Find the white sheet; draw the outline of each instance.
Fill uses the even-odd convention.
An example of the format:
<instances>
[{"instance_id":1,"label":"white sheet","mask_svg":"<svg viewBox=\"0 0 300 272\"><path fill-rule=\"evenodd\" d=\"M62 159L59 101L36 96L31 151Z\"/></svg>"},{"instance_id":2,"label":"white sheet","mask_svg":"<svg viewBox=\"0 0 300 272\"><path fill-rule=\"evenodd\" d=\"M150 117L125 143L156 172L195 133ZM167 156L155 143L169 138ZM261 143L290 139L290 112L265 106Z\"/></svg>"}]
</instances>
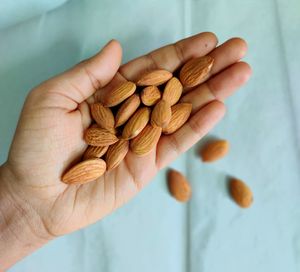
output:
<instances>
[{"instance_id":1,"label":"white sheet","mask_svg":"<svg viewBox=\"0 0 300 272\"><path fill-rule=\"evenodd\" d=\"M164 173L160 174L138 197L112 215L90 227L54 241L21 262L9 271L15 272L62 271L104 271L108 272L123 271L189 271L214 272L219 271L242 272L279 272L284 271L295 272L300 270L300 217L298 208L300 203L299 142L299 81L300 55L299 23L300 4L298 0L283 1L264 0L198 1L194 0L140 1L78 1L73 0L55 11L18 26L0 31L0 58L2 62L0 69L0 129L1 133L0 144L1 150L7 151L24 97L34 85L63 70L95 52L111 38L118 38L124 47L125 61L152 49L194 33L208 30L216 32L221 42L233 36L242 36L249 42L249 54L247 59L253 68L254 74L249 84L227 102L228 111L224 121L210 134L228 139L232 146L230 154L226 159L210 165L201 164L193 149L176 161L172 166L186 173L193 185L193 198L188 205L179 204L169 197L165 183ZM254 206L248 210L240 210L229 198L226 191L226 178L228 174L243 178L254 191ZM3 162L6 156L5 152L1 152L0 158ZM24 42L24 37L31 40L30 44Z\"/></svg>"}]
</instances>

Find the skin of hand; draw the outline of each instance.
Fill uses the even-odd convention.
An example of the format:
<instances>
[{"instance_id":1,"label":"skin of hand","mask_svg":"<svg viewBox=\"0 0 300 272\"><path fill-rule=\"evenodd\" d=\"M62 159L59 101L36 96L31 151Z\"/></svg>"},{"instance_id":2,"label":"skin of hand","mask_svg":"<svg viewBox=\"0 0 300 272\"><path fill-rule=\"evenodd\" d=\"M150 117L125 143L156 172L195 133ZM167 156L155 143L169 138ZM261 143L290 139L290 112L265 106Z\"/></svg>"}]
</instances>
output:
<instances>
[{"instance_id":1,"label":"skin of hand","mask_svg":"<svg viewBox=\"0 0 300 272\"><path fill-rule=\"evenodd\" d=\"M1 269L6 268L55 237L69 233L84 227L102 218L124 204L141 190L156 174L160 170L202 138L223 116L225 112L224 100L231 95L248 80L251 74L251 67L246 63L239 60L245 56L247 49L246 43L241 38L233 38L218 46L216 36L212 33L205 32L163 47L121 66L122 51L119 43L113 39L97 54L62 74L48 80L31 91L25 102L7 160L0 168L0 219L3 224L0 230L0 258L3 263ZM156 149L144 157L138 157L130 152L116 169L107 172L103 177L84 185L67 185L61 182L61 176L68 167L80 158L86 147L83 138L83 132L91 123L89 104L99 100L101 96L125 80L135 81L140 75L151 69L160 68L173 72L185 62L191 58L207 55L214 57L215 61L209 80L184 94L182 101L193 103L192 115L189 121L173 135L161 137ZM11 250L2 248L9 242Z\"/></svg>"}]
</instances>

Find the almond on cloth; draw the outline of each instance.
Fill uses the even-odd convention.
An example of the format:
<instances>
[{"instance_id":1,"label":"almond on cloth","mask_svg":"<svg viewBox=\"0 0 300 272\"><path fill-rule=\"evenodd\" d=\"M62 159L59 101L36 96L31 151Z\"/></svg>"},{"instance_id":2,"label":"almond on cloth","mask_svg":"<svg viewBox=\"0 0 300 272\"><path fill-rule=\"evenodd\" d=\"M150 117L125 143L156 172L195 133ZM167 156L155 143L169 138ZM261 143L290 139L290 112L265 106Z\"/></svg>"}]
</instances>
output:
<instances>
[{"instance_id":1,"label":"almond on cloth","mask_svg":"<svg viewBox=\"0 0 300 272\"><path fill-rule=\"evenodd\" d=\"M160 100L161 96L160 90L155 86L148 86L143 89L141 93L141 99L144 105L148 106L152 106L154 105Z\"/></svg>"},{"instance_id":2,"label":"almond on cloth","mask_svg":"<svg viewBox=\"0 0 300 272\"><path fill-rule=\"evenodd\" d=\"M87 144L93 146L105 146L110 145L118 141L118 139L116 135L105 129L101 128L88 128L85 133L84 135L84 139Z\"/></svg>"},{"instance_id":3,"label":"almond on cloth","mask_svg":"<svg viewBox=\"0 0 300 272\"><path fill-rule=\"evenodd\" d=\"M153 85L154 86L158 86L166 82L171 78L172 78L172 73L166 70L161 69L157 69L146 73L136 82L137 86L149 86Z\"/></svg>"},{"instance_id":4,"label":"almond on cloth","mask_svg":"<svg viewBox=\"0 0 300 272\"><path fill-rule=\"evenodd\" d=\"M159 127L153 127L152 125L148 124L142 131L139 135L130 141L130 149L136 154L140 156L142 156L147 155L150 151L154 149L160 137L162 129Z\"/></svg>"},{"instance_id":5,"label":"almond on cloth","mask_svg":"<svg viewBox=\"0 0 300 272\"><path fill-rule=\"evenodd\" d=\"M207 143L200 149L199 154L201 157L203 162L213 162L222 158L228 154L229 150L229 142L226 140L212 140Z\"/></svg>"},{"instance_id":6,"label":"almond on cloth","mask_svg":"<svg viewBox=\"0 0 300 272\"><path fill-rule=\"evenodd\" d=\"M111 107L115 106L119 104L125 100L129 97L134 93L136 89L136 85L132 82L128 81L123 83L122 84L113 90L109 92L103 97L103 102L102 100L103 105L107 107Z\"/></svg>"},{"instance_id":7,"label":"almond on cloth","mask_svg":"<svg viewBox=\"0 0 300 272\"><path fill-rule=\"evenodd\" d=\"M163 133L169 135L167 134L171 134L175 132L184 125L187 121L191 113L192 109L192 104L188 103L179 103L171 107L172 112L171 119L168 125L164 128L163 129Z\"/></svg>"},{"instance_id":8,"label":"almond on cloth","mask_svg":"<svg viewBox=\"0 0 300 272\"><path fill-rule=\"evenodd\" d=\"M118 142L110 146L109 147L105 157L107 165L107 170L110 170L118 166L122 161L125 157L128 152L129 148L129 141L125 140L119 140Z\"/></svg>"},{"instance_id":9,"label":"almond on cloth","mask_svg":"<svg viewBox=\"0 0 300 272\"><path fill-rule=\"evenodd\" d=\"M171 195L177 200L181 202L186 202L191 198L192 192L190 184L183 174L173 169L172 169L168 171L167 177L168 187Z\"/></svg>"},{"instance_id":10,"label":"almond on cloth","mask_svg":"<svg viewBox=\"0 0 300 272\"><path fill-rule=\"evenodd\" d=\"M152 126L156 126L158 127L165 128L169 123L170 122L172 113L170 104L167 102L163 100L161 100L155 105L151 115L151 122Z\"/></svg>"},{"instance_id":11,"label":"almond on cloth","mask_svg":"<svg viewBox=\"0 0 300 272\"><path fill-rule=\"evenodd\" d=\"M147 124L149 122L151 110L147 107L142 107L134 113L134 114L128 121L125 125L124 130L123 128L122 138L125 139L131 139L137 136L143 129Z\"/></svg>"},{"instance_id":12,"label":"almond on cloth","mask_svg":"<svg viewBox=\"0 0 300 272\"><path fill-rule=\"evenodd\" d=\"M90 106L91 110L91 114L93 118L99 126L99 127L104 128L114 133L115 119L113 114L110 108L106 107L105 107L100 103L95 103Z\"/></svg>"},{"instance_id":13,"label":"almond on cloth","mask_svg":"<svg viewBox=\"0 0 300 272\"><path fill-rule=\"evenodd\" d=\"M183 66L180 71L180 80L184 87L194 87L202 83L208 79L211 70L214 62L213 58L209 56L205 56L193 59L192 59L183 65Z\"/></svg>"},{"instance_id":14,"label":"almond on cloth","mask_svg":"<svg viewBox=\"0 0 300 272\"><path fill-rule=\"evenodd\" d=\"M127 122L130 117L134 114L140 105L140 98L138 94L133 94L121 105L117 112L115 119L115 127L118 127L122 125L126 122Z\"/></svg>"},{"instance_id":15,"label":"almond on cloth","mask_svg":"<svg viewBox=\"0 0 300 272\"><path fill-rule=\"evenodd\" d=\"M183 87L180 81L175 77L172 77L167 83L163 92L163 94L162 99L166 101L172 106L178 102L181 96L183 91Z\"/></svg>"},{"instance_id":16,"label":"almond on cloth","mask_svg":"<svg viewBox=\"0 0 300 272\"><path fill-rule=\"evenodd\" d=\"M62 176L62 180L64 183L71 184L83 184L88 182L93 181L100 177L105 173L106 169L106 164L104 160L100 159L90 159L81 162L77 164L70 169Z\"/></svg>"},{"instance_id":17,"label":"almond on cloth","mask_svg":"<svg viewBox=\"0 0 300 272\"><path fill-rule=\"evenodd\" d=\"M243 208L247 208L250 207L253 202L253 194L250 188L241 180L235 178L231 178L229 185L230 192L231 196L236 203L241 207Z\"/></svg>"}]
</instances>

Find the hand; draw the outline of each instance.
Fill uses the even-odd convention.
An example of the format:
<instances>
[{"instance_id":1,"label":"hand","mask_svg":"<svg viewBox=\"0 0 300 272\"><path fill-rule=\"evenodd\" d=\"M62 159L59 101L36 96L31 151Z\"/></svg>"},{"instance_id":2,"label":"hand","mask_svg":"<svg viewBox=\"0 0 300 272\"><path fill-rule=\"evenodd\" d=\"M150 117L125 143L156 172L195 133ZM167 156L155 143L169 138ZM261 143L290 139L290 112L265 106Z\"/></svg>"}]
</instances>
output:
<instances>
[{"instance_id":1,"label":"hand","mask_svg":"<svg viewBox=\"0 0 300 272\"><path fill-rule=\"evenodd\" d=\"M43 226L42 232L51 238L74 231L95 222L124 204L144 187L154 176L160 170L202 138L223 116L225 112L224 100L247 81L251 73L250 65L238 61L245 55L247 48L246 43L239 38L232 39L217 47L217 39L213 33L203 33L161 48L121 66L121 47L117 41L111 41L97 55L80 63L70 70L43 83L30 93L25 103L7 161L2 167L1 171L4 176L1 189L13 198L16 206L31 214L36 214L39 221L38 225ZM99 97L124 80L134 81L147 70L161 68L173 71L189 59L208 54L215 59L210 80L188 92L181 100L193 103L193 112L189 122L173 135L161 137L156 150L144 157L138 157L130 152L119 166L93 182L82 185L67 185L61 182L61 176L68 166L81 156L86 147L83 138L83 132L90 125L91 121L88 104L97 101ZM37 224L35 221L28 224Z\"/></svg>"}]
</instances>

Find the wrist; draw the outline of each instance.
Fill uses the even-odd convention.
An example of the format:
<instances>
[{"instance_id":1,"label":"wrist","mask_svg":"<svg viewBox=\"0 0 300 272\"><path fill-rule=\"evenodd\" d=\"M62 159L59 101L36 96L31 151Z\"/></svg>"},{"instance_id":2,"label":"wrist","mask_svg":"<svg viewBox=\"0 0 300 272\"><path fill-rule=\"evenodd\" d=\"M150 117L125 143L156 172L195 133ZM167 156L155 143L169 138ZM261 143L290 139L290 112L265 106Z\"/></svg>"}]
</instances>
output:
<instances>
[{"instance_id":1,"label":"wrist","mask_svg":"<svg viewBox=\"0 0 300 272\"><path fill-rule=\"evenodd\" d=\"M13 193L13 185L15 182L7 166L4 165L0 167L0 271L5 270L21 259L28 255L48 242L52 238L46 230L41 219L34 209L32 209L28 203L19 199L17 194Z\"/></svg>"}]
</instances>

